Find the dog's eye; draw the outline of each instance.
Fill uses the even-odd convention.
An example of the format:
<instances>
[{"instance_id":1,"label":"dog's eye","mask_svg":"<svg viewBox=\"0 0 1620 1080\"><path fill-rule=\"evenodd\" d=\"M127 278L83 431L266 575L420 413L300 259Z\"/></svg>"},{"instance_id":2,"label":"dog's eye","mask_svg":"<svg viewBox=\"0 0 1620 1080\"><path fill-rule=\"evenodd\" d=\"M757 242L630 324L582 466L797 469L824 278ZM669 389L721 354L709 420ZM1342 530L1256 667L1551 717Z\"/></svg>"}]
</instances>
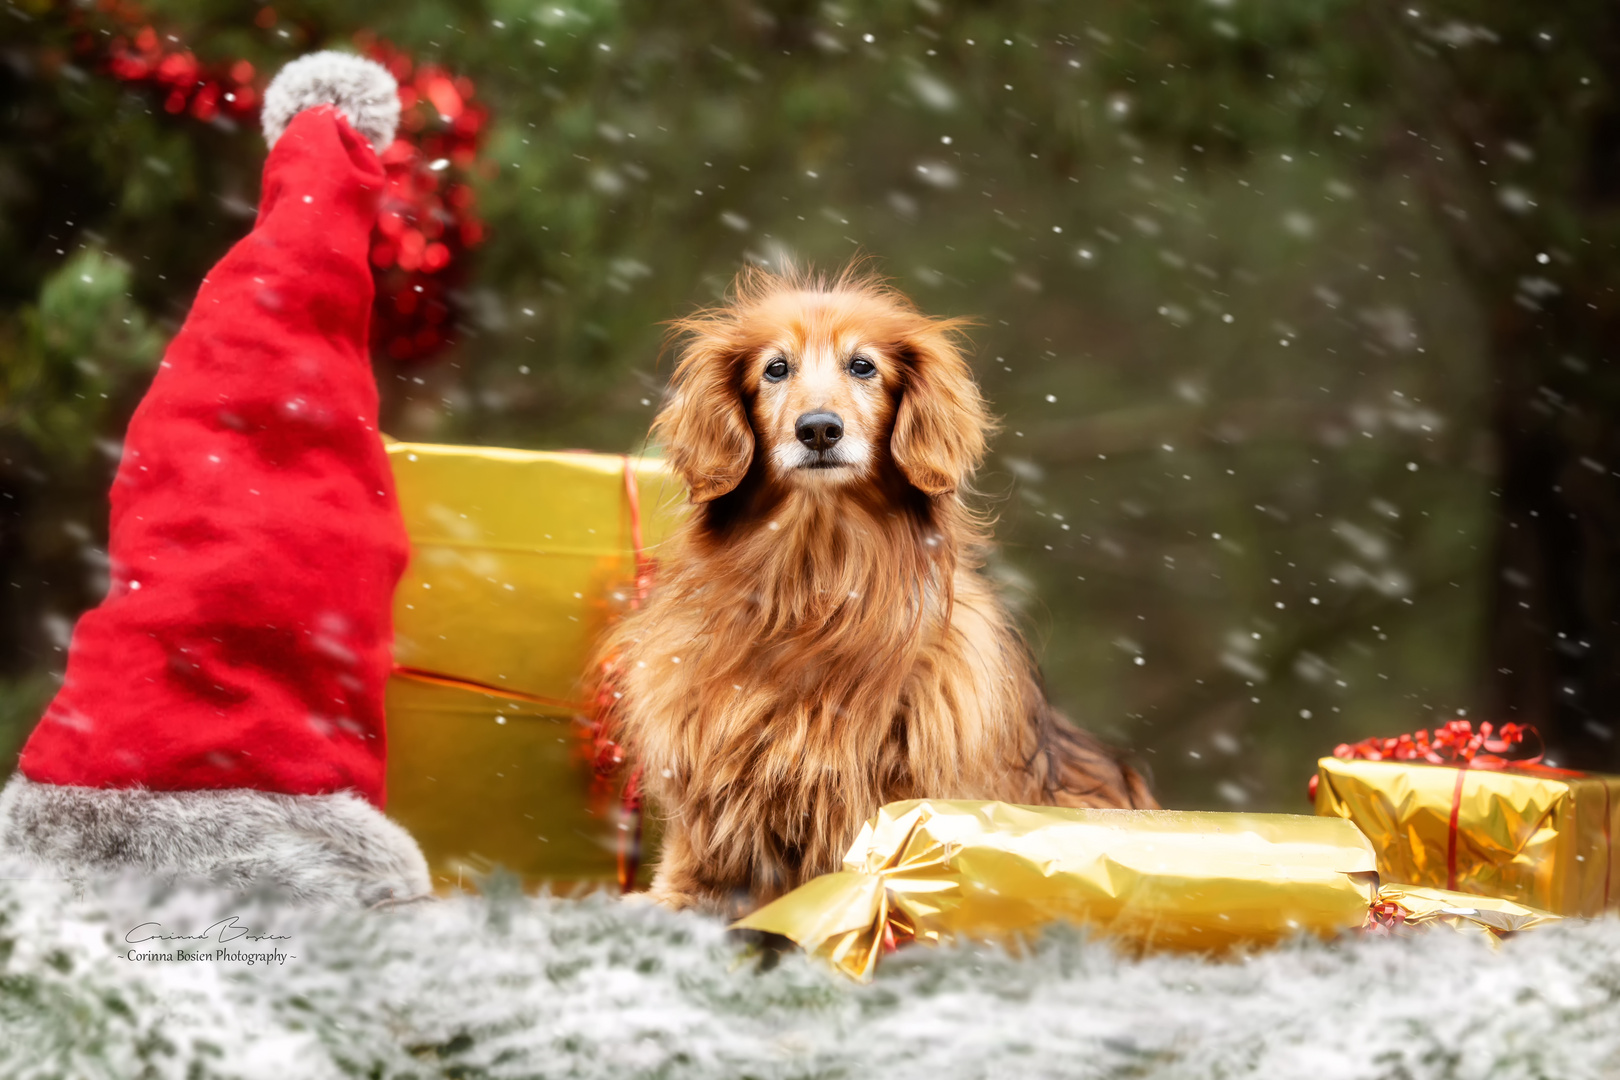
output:
<instances>
[{"instance_id":1,"label":"dog's eye","mask_svg":"<svg viewBox=\"0 0 1620 1080\"><path fill-rule=\"evenodd\" d=\"M789 373L789 365L785 359L779 357L769 362L764 371L764 376L768 381L776 382L786 378Z\"/></svg>"},{"instance_id":2,"label":"dog's eye","mask_svg":"<svg viewBox=\"0 0 1620 1080\"><path fill-rule=\"evenodd\" d=\"M876 365L870 360L863 356L856 356L850 363L849 369L852 374L861 378L868 378L876 372Z\"/></svg>"}]
</instances>

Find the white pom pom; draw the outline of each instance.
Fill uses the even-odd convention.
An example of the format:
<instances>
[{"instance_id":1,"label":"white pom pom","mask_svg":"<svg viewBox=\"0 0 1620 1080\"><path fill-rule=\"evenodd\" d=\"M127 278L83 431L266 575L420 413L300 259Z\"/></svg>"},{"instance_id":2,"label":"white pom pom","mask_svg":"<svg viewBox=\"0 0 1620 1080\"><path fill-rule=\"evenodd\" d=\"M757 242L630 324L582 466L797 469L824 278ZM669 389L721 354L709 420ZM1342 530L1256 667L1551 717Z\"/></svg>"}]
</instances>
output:
<instances>
[{"instance_id":1,"label":"white pom pom","mask_svg":"<svg viewBox=\"0 0 1620 1080\"><path fill-rule=\"evenodd\" d=\"M304 56L284 66L265 90L261 119L266 142L273 147L289 123L301 110L320 105L332 105L380 152L392 143L400 114L397 82L382 65L361 57L334 51L321 51Z\"/></svg>"}]
</instances>

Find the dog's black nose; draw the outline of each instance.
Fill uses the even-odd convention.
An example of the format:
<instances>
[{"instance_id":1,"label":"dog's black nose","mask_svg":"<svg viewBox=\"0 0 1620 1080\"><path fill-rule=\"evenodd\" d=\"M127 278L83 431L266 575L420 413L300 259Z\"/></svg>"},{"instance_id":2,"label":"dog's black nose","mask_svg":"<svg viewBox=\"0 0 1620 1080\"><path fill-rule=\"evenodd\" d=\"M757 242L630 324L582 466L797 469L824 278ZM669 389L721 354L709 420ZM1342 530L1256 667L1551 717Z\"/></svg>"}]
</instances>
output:
<instances>
[{"instance_id":1,"label":"dog's black nose","mask_svg":"<svg viewBox=\"0 0 1620 1080\"><path fill-rule=\"evenodd\" d=\"M820 451L828 449L842 437L844 429L841 418L836 414L829 412L815 412L801 415L796 422L796 436L799 441L813 450Z\"/></svg>"}]
</instances>

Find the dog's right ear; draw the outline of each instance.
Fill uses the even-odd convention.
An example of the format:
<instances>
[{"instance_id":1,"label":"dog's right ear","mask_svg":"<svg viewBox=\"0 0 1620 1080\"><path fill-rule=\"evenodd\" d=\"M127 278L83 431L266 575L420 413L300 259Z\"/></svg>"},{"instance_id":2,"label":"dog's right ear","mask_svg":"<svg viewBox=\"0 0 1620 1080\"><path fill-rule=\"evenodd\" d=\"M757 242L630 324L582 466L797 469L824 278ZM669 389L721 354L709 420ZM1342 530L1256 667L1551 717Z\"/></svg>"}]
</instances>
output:
<instances>
[{"instance_id":1,"label":"dog's right ear","mask_svg":"<svg viewBox=\"0 0 1620 1080\"><path fill-rule=\"evenodd\" d=\"M734 351L723 338L687 324L697 334L685 346L671 382L672 395L653 425L666 447L669 461L686 482L693 503L706 503L731 491L741 482L751 463L756 442L737 386Z\"/></svg>"}]
</instances>

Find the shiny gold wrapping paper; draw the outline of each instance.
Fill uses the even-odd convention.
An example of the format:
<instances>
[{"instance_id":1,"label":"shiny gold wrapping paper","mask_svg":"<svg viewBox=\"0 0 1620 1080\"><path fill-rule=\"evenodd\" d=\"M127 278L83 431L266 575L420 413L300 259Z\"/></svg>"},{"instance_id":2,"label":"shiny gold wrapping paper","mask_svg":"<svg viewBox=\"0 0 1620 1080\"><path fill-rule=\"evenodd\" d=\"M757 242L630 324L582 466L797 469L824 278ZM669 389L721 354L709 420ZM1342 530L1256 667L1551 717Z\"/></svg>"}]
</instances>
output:
<instances>
[{"instance_id":1,"label":"shiny gold wrapping paper","mask_svg":"<svg viewBox=\"0 0 1620 1080\"><path fill-rule=\"evenodd\" d=\"M855 978L870 978L887 933L934 942L956 937L1013 941L1054 921L1081 922L1134 946L1220 953L1240 945L1263 945L1301 933L1328 936L1365 925L1377 888L1374 854L1364 836L1346 821L1305 816L1198 812L1059 809L988 802L923 800L890 804L866 825L846 857L843 871L822 876L742 919L736 926L785 935Z\"/></svg>"},{"instance_id":2,"label":"shiny gold wrapping paper","mask_svg":"<svg viewBox=\"0 0 1620 1080\"><path fill-rule=\"evenodd\" d=\"M606 623L627 607L635 587L636 566L623 456L393 443L388 448L411 547L411 561L395 595L395 661L402 668L388 686L388 812L416 836L441 887L498 864L530 881L613 882L619 821L613 805L591 812L591 770L582 755L580 683L591 647ZM659 460L630 459L639 498L643 551L651 556L676 520L683 490Z\"/></svg>"},{"instance_id":3,"label":"shiny gold wrapping paper","mask_svg":"<svg viewBox=\"0 0 1620 1080\"><path fill-rule=\"evenodd\" d=\"M1521 769L1464 769L1454 847L1456 891L1507 899L1562 915L1594 916L1615 903L1613 867L1620 830L1620 777L1580 774L1531 766ZM1372 842L1382 878L1420 886L1447 888L1452 809L1460 771L1452 767L1396 761L1343 760L1330 757L1319 760L1316 812L1354 822Z\"/></svg>"},{"instance_id":4,"label":"shiny gold wrapping paper","mask_svg":"<svg viewBox=\"0 0 1620 1080\"><path fill-rule=\"evenodd\" d=\"M1439 889L1402 885L1384 885L1378 891L1378 901L1399 905L1405 926L1422 928L1437 925L1463 932L1487 936L1494 942L1502 936L1560 920L1560 916L1503 899L1477 896Z\"/></svg>"}]
</instances>

